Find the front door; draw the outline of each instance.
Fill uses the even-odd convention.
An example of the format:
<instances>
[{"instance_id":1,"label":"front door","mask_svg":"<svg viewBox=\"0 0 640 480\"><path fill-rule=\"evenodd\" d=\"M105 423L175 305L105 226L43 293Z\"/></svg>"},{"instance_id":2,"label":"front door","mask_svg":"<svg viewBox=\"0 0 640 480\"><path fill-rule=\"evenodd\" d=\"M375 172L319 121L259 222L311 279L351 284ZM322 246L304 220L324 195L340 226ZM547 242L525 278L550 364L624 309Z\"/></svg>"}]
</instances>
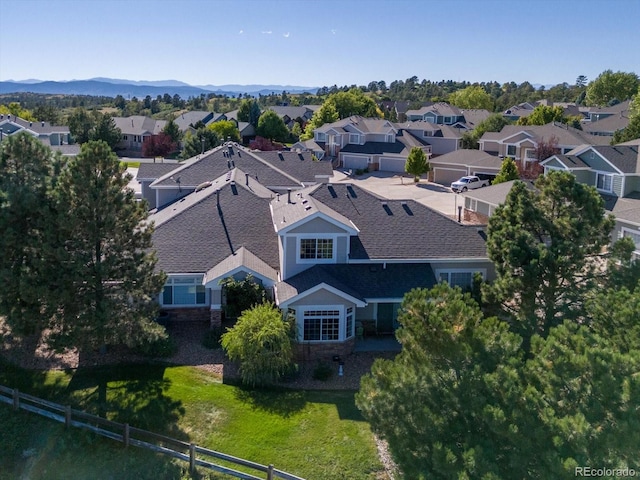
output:
<instances>
[{"instance_id":1,"label":"front door","mask_svg":"<svg viewBox=\"0 0 640 480\"><path fill-rule=\"evenodd\" d=\"M397 318L397 314L400 304L398 303L379 303L377 311L377 334L393 334L395 327Z\"/></svg>"}]
</instances>

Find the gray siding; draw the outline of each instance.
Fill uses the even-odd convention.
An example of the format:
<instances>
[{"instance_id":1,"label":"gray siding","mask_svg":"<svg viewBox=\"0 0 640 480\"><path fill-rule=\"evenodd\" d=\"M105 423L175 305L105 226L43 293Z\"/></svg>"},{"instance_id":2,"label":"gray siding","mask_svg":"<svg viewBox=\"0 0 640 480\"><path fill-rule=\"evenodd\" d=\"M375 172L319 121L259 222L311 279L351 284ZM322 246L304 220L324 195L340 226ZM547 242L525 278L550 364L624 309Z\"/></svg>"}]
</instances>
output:
<instances>
[{"instance_id":1,"label":"gray siding","mask_svg":"<svg viewBox=\"0 0 640 480\"><path fill-rule=\"evenodd\" d=\"M187 189L183 188L181 192L179 188L171 189L156 189L157 195L157 207L161 207L177 200L178 199L183 197L194 191L193 189Z\"/></svg>"},{"instance_id":2,"label":"gray siding","mask_svg":"<svg viewBox=\"0 0 640 480\"><path fill-rule=\"evenodd\" d=\"M340 227L321 218L315 218L289 231L288 233L318 233L322 234L337 233L346 233L345 229L341 228Z\"/></svg>"},{"instance_id":3,"label":"gray siding","mask_svg":"<svg viewBox=\"0 0 640 480\"><path fill-rule=\"evenodd\" d=\"M594 170L605 172L609 172L616 173L616 170L607 162L593 151L591 150L579 156L580 159L582 160Z\"/></svg>"},{"instance_id":4,"label":"gray siding","mask_svg":"<svg viewBox=\"0 0 640 480\"><path fill-rule=\"evenodd\" d=\"M486 275L485 279L490 280L495 279L495 270L493 265L488 259L487 261L463 262L450 262L444 261L440 262L432 261L431 266L434 272L434 274L436 270L449 269L479 270L486 270Z\"/></svg>"},{"instance_id":5,"label":"gray siding","mask_svg":"<svg viewBox=\"0 0 640 480\"><path fill-rule=\"evenodd\" d=\"M155 190L150 188L149 186L151 182L149 181L142 181L141 184L141 191L142 197L147 201L149 205L149 209L156 208L156 194Z\"/></svg>"},{"instance_id":6,"label":"gray siding","mask_svg":"<svg viewBox=\"0 0 640 480\"><path fill-rule=\"evenodd\" d=\"M640 176L628 176L625 178L625 182L623 196L626 196L635 191L640 191Z\"/></svg>"},{"instance_id":7,"label":"gray siding","mask_svg":"<svg viewBox=\"0 0 640 480\"><path fill-rule=\"evenodd\" d=\"M297 306L306 305L342 305L354 307L355 305L347 301L341 297L333 293L323 289L315 292L294 303L290 304L291 309Z\"/></svg>"},{"instance_id":8,"label":"gray siding","mask_svg":"<svg viewBox=\"0 0 640 480\"><path fill-rule=\"evenodd\" d=\"M624 195L623 192L622 179L623 177L619 175L614 175L612 181L612 188L614 195L621 197Z\"/></svg>"},{"instance_id":9,"label":"gray siding","mask_svg":"<svg viewBox=\"0 0 640 480\"><path fill-rule=\"evenodd\" d=\"M429 137L422 138L429 143L432 147L432 155L442 155L451 152L456 151L459 139L455 138Z\"/></svg>"},{"instance_id":10,"label":"gray siding","mask_svg":"<svg viewBox=\"0 0 640 480\"><path fill-rule=\"evenodd\" d=\"M579 170L573 172L578 182L593 186L595 185L595 173L591 171L587 170Z\"/></svg>"}]
</instances>

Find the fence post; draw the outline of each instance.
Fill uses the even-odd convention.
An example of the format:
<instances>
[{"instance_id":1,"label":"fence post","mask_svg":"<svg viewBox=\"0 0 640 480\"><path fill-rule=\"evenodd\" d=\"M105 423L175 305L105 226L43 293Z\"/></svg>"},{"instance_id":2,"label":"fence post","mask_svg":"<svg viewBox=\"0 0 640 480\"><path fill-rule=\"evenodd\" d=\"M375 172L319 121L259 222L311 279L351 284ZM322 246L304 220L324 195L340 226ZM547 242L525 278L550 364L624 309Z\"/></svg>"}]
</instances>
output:
<instances>
[{"instance_id":1,"label":"fence post","mask_svg":"<svg viewBox=\"0 0 640 480\"><path fill-rule=\"evenodd\" d=\"M189 461L190 465L190 473L194 474L193 473L195 470L195 449L196 445L192 442L189 447L189 451L190 459Z\"/></svg>"},{"instance_id":2,"label":"fence post","mask_svg":"<svg viewBox=\"0 0 640 480\"><path fill-rule=\"evenodd\" d=\"M126 448L127 446L128 448L130 441L130 430L129 425L130 424L126 423L124 425L123 442Z\"/></svg>"},{"instance_id":3,"label":"fence post","mask_svg":"<svg viewBox=\"0 0 640 480\"><path fill-rule=\"evenodd\" d=\"M14 410L18 410L20 405L19 395L19 391L18 389L14 389L13 392L13 408Z\"/></svg>"},{"instance_id":4,"label":"fence post","mask_svg":"<svg viewBox=\"0 0 640 480\"><path fill-rule=\"evenodd\" d=\"M67 428L71 426L71 406L69 405L68 404L65 408L65 427Z\"/></svg>"},{"instance_id":5,"label":"fence post","mask_svg":"<svg viewBox=\"0 0 640 480\"><path fill-rule=\"evenodd\" d=\"M267 472L267 480L273 480L274 476L274 466L273 464L269 464Z\"/></svg>"}]
</instances>

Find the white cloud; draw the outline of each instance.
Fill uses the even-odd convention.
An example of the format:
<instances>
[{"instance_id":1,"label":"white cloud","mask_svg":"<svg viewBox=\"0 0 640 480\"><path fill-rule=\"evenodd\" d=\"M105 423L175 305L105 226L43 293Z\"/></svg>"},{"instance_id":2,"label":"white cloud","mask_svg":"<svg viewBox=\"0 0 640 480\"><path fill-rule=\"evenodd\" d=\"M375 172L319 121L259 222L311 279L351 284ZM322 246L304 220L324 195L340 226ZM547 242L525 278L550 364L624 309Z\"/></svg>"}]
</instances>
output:
<instances>
[{"instance_id":1,"label":"white cloud","mask_svg":"<svg viewBox=\"0 0 640 480\"><path fill-rule=\"evenodd\" d=\"M332 29L331 32L334 36L336 34L336 30L334 29Z\"/></svg>"},{"instance_id":2,"label":"white cloud","mask_svg":"<svg viewBox=\"0 0 640 480\"><path fill-rule=\"evenodd\" d=\"M240 30L239 33L240 35L244 33L243 30Z\"/></svg>"},{"instance_id":3,"label":"white cloud","mask_svg":"<svg viewBox=\"0 0 640 480\"><path fill-rule=\"evenodd\" d=\"M290 34L290 32L286 32L288 33L284 33L283 36L283 37L288 38L289 38Z\"/></svg>"},{"instance_id":4,"label":"white cloud","mask_svg":"<svg viewBox=\"0 0 640 480\"><path fill-rule=\"evenodd\" d=\"M260 33L265 34L270 34L268 35L272 34L272 31L263 31Z\"/></svg>"}]
</instances>

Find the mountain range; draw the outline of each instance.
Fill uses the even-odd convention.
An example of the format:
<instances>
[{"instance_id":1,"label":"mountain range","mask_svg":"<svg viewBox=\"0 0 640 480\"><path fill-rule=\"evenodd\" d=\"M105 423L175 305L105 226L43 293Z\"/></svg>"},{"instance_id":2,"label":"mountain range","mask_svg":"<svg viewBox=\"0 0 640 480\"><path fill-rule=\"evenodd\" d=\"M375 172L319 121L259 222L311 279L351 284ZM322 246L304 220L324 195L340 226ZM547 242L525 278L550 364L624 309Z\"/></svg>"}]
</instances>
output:
<instances>
[{"instance_id":1,"label":"mountain range","mask_svg":"<svg viewBox=\"0 0 640 480\"><path fill-rule=\"evenodd\" d=\"M234 96L247 93L254 96L274 93L278 94L284 91L288 93L315 93L319 87L313 87L282 85L237 85L239 84L193 86L183 82L175 80L147 81L138 81L100 77L84 80L56 81L43 81L35 79L31 79L16 81L12 80L0 81L0 94L19 93L27 92L41 94L59 94L101 96L113 97L120 95L126 98L136 97L140 100L148 95L154 98L160 95L168 94L172 96L177 94L183 99L211 93L222 95Z\"/></svg>"}]
</instances>

